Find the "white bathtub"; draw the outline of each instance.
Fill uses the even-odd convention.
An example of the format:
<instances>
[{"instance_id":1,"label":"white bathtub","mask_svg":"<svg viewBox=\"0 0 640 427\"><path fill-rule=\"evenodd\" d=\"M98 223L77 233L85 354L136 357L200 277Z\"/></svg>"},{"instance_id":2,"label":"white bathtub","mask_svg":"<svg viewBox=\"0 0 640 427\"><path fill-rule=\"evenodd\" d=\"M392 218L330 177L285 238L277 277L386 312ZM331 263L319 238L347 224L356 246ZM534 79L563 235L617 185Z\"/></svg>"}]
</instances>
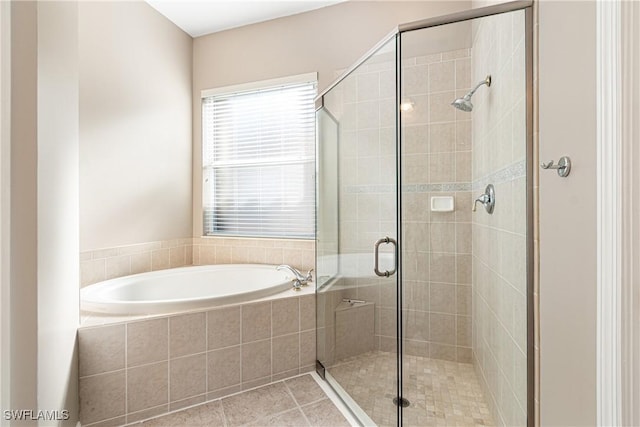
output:
<instances>
[{"instance_id":1,"label":"white bathtub","mask_svg":"<svg viewBox=\"0 0 640 427\"><path fill-rule=\"evenodd\" d=\"M127 276L97 283L81 289L81 307L83 311L113 314L147 314L168 313L245 302L275 294L291 288L292 273L284 270L277 271L275 265L241 264L228 264L226 265L194 266L163 270Z\"/></svg>"}]
</instances>

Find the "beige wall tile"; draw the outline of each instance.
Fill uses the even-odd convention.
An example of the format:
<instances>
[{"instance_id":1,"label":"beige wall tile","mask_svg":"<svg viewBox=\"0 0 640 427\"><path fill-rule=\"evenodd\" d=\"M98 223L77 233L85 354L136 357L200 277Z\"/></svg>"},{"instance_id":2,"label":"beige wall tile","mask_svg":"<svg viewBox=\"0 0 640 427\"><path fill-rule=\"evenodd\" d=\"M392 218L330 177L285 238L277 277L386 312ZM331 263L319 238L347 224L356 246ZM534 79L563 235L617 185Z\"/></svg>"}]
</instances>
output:
<instances>
[{"instance_id":1,"label":"beige wall tile","mask_svg":"<svg viewBox=\"0 0 640 427\"><path fill-rule=\"evenodd\" d=\"M207 312L207 318L208 350L240 344L241 340L241 309L239 305L234 307L230 307L217 309Z\"/></svg>"},{"instance_id":2,"label":"beige wall tile","mask_svg":"<svg viewBox=\"0 0 640 427\"><path fill-rule=\"evenodd\" d=\"M456 181L455 163L456 159L456 153L432 153L429 158L429 179L431 183L448 183Z\"/></svg>"},{"instance_id":3,"label":"beige wall tile","mask_svg":"<svg viewBox=\"0 0 640 427\"><path fill-rule=\"evenodd\" d=\"M405 338L410 340L421 341L428 341L430 337L430 324L429 313L424 311L420 311L406 310L404 313L404 323L405 321L404 330ZM393 331L389 336L393 336L397 333ZM395 321L392 323L395 325Z\"/></svg>"},{"instance_id":4,"label":"beige wall tile","mask_svg":"<svg viewBox=\"0 0 640 427\"><path fill-rule=\"evenodd\" d=\"M184 357L171 360L169 368L170 370L169 382L170 386L170 401L175 401L185 399L205 393L207 385L207 355L203 353L197 355Z\"/></svg>"},{"instance_id":5,"label":"beige wall tile","mask_svg":"<svg viewBox=\"0 0 640 427\"><path fill-rule=\"evenodd\" d=\"M299 298L283 298L285 299L274 300L272 303L272 315L271 336L274 337L287 334L297 333L299 329Z\"/></svg>"},{"instance_id":6,"label":"beige wall tile","mask_svg":"<svg viewBox=\"0 0 640 427\"><path fill-rule=\"evenodd\" d=\"M263 339L271 337L271 302L264 302L262 303L248 304L242 306L242 342L244 343Z\"/></svg>"},{"instance_id":7,"label":"beige wall tile","mask_svg":"<svg viewBox=\"0 0 640 427\"><path fill-rule=\"evenodd\" d=\"M448 92L432 93L429 97L429 123L446 122L450 122L454 121L456 117L455 110L450 104L456 97L455 91L446 91Z\"/></svg>"},{"instance_id":8,"label":"beige wall tile","mask_svg":"<svg viewBox=\"0 0 640 427\"><path fill-rule=\"evenodd\" d=\"M299 305L300 331L304 331L308 330L315 329L316 325L316 295L309 295L307 296L303 296L299 298Z\"/></svg>"},{"instance_id":9,"label":"beige wall tile","mask_svg":"<svg viewBox=\"0 0 640 427\"><path fill-rule=\"evenodd\" d=\"M171 411L175 411L192 406L201 404L207 401L206 394L201 395L197 396L177 401L170 402L169 409Z\"/></svg>"},{"instance_id":10,"label":"beige wall tile","mask_svg":"<svg viewBox=\"0 0 640 427\"><path fill-rule=\"evenodd\" d=\"M434 359L438 359L452 361L456 361L457 359L456 351L456 347L451 345L447 345L433 342L430 345L430 357Z\"/></svg>"},{"instance_id":11,"label":"beige wall tile","mask_svg":"<svg viewBox=\"0 0 640 427\"><path fill-rule=\"evenodd\" d=\"M456 324L455 326L456 316L447 314L431 313L429 318L430 330L430 341L435 343L455 345L456 341Z\"/></svg>"},{"instance_id":12,"label":"beige wall tile","mask_svg":"<svg viewBox=\"0 0 640 427\"><path fill-rule=\"evenodd\" d=\"M447 122L443 123L434 123L429 126L429 152L433 153L452 152L457 151L456 138L456 124L453 122Z\"/></svg>"},{"instance_id":13,"label":"beige wall tile","mask_svg":"<svg viewBox=\"0 0 640 427\"><path fill-rule=\"evenodd\" d=\"M257 341L246 343L242 345L242 382L251 381L271 375L271 365L272 361L271 356L271 339L266 339L268 340Z\"/></svg>"},{"instance_id":14,"label":"beige wall tile","mask_svg":"<svg viewBox=\"0 0 640 427\"><path fill-rule=\"evenodd\" d=\"M118 256L116 257L106 258L105 263L105 278L108 279L125 276L130 274L130 256Z\"/></svg>"},{"instance_id":15,"label":"beige wall tile","mask_svg":"<svg viewBox=\"0 0 640 427\"><path fill-rule=\"evenodd\" d=\"M298 333L294 333L294 334L281 336L273 338L272 343L272 370L271 374L277 374L295 369L299 369L299 350L300 342Z\"/></svg>"},{"instance_id":16,"label":"beige wall tile","mask_svg":"<svg viewBox=\"0 0 640 427\"><path fill-rule=\"evenodd\" d=\"M429 311L433 312L454 314L456 309L456 286L451 284L431 283L430 286L430 298Z\"/></svg>"},{"instance_id":17,"label":"beige wall tile","mask_svg":"<svg viewBox=\"0 0 640 427\"><path fill-rule=\"evenodd\" d=\"M170 336L169 349L169 353L171 358L203 352L206 350L206 313L196 313L192 314L169 317L169 332Z\"/></svg>"},{"instance_id":18,"label":"beige wall tile","mask_svg":"<svg viewBox=\"0 0 640 427\"><path fill-rule=\"evenodd\" d=\"M80 274L81 286L84 286L102 281L106 279L105 260L103 259L98 259L96 260L92 260L82 261L80 264Z\"/></svg>"},{"instance_id":19,"label":"beige wall tile","mask_svg":"<svg viewBox=\"0 0 640 427\"><path fill-rule=\"evenodd\" d=\"M456 74L455 61L443 61L445 62L435 63L429 65L429 93L455 90Z\"/></svg>"},{"instance_id":20,"label":"beige wall tile","mask_svg":"<svg viewBox=\"0 0 640 427\"><path fill-rule=\"evenodd\" d=\"M236 346L207 352L207 383L208 391L212 391L236 386L241 383L241 346Z\"/></svg>"},{"instance_id":21,"label":"beige wall tile","mask_svg":"<svg viewBox=\"0 0 640 427\"><path fill-rule=\"evenodd\" d=\"M315 365L316 355L316 330L309 330L300 333L300 368L311 365Z\"/></svg>"},{"instance_id":22,"label":"beige wall tile","mask_svg":"<svg viewBox=\"0 0 640 427\"><path fill-rule=\"evenodd\" d=\"M161 250L156 250L152 252L152 269L153 271L170 268L170 249L159 249Z\"/></svg>"},{"instance_id":23,"label":"beige wall tile","mask_svg":"<svg viewBox=\"0 0 640 427\"><path fill-rule=\"evenodd\" d=\"M168 404L168 361L131 368L127 369L127 406L128 412L135 412L165 404Z\"/></svg>"},{"instance_id":24,"label":"beige wall tile","mask_svg":"<svg viewBox=\"0 0 640 427\"><path fill-rule=\"evenodd\" d=\"M450 254L432 253L430 259L430 279L432 282L449 283L455 283L455 263L456 255Z\"/></svg>"},{"instance_id":25,"label":"beige wall tile","mask_svg":"<svg viewBox=\"0 0 640 427\"><path fill-rule=\"evenodd\" d=\"M131 270L131 274L135 274L140 273L147 272L151 271L151 252L146 252L142 253L138 253L130 255Z\"/></svg>"},{"instance_id":26,"label":"beige wall tile","mask_svg":"<svg viewBox=\"0 0 640 427\"><path fill-rule=\"evenodd\" d=\"M127 366L130 367L168 359L168 318L157 319L127 323Z\"/></svg>"},{"instance_id":27,"label":"beige wall tile","mask_svg":"<svg viewBox=\"0 0 640 427\"><path fill-rule=\"evenodd\" d=\"M112 418L118 417L125 414L125 398L126 394L125 371L121 371L80 378L79 383L80 409L80 419L83 424L88 424Z\"/></svg>"},{"instance_id":28,"label":"beige wall tile","mask_svg":"<svg viewBox=\"0 0 640 427\"><path fill-rule=\"evenodd\" d=\"M455 223L435 223L430 225L430 247L432 252L451 253L456 253L456 227Z\"/></svg>"},{"instance_id":29,"label":"beige wall tile","mask_svg":"<svg viewBox=\"0 0 640 427\"><path fill-rule=\"evenodd\" d=\"M186 265L186 246L178 246L170 249L170 264L171 268L180 267Z\"/></svg>"},{"instance_id":30,"label":"beige wall tile","mask_svg":"<svg viewBox=\"0 0 640 427\"><path fill-rule=\"evenodd\" d=\"M123 369L125 366L125 325L115 325L95 328L82 328L78 329L78 343L79 375L84 376L91 375Z\"/></svg>"}]
</instances>

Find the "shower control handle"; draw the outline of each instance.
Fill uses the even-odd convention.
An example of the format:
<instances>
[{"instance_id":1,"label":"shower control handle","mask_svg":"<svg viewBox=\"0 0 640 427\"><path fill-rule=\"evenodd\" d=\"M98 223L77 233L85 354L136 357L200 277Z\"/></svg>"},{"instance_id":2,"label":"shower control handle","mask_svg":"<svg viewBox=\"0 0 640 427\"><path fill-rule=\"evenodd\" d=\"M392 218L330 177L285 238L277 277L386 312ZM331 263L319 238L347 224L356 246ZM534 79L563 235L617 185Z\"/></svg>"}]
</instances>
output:
<instances>
[{"instance_id":1,"label":"shower control handle","mask_svg":"<svg viewBox=\"0 0 640 427\"><path fill-rule=\"evenodd\" d=\"M382 244L393 244L395 249L397 249L397 242L392 238L388 237L384 237L376 241L374 245L374 271L377 276L384 277L389 277L396 273L397 269L397 258L394 250L394 268L390 271L386 270L382 273L379 269L379 246Z\"/></svg>"},{"instance_id":2,"label":"shower control handle","mask_svg":"<svg viewBox=\"0 0 640 427\"><path fill-rule=\"evenodd\" d=\"M477 208L477 203L479 202L483 204L487 213L492 214L495 206L495 190L493 184L488 184L485 189L485 193L476 198L473 205L472 211L475 212Z\"/></svg>"}]
</instances>

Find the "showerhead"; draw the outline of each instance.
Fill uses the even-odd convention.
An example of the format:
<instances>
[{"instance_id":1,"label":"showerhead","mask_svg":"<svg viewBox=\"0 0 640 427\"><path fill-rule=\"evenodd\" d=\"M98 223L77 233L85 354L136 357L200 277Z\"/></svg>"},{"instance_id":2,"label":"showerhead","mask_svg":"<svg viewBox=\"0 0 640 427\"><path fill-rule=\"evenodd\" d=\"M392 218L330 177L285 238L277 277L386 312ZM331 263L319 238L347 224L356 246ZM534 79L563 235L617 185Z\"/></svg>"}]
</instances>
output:
<instances>
[{"instance_id":1,"label":"showerhead","mask_svg":"<svg viewBox=\"0 0 640 427\"><path fill-rule=\"evenodd\" d=\"M461 111L470 112L473 110L473 105L471 101L471 98L477 89L481 86L486 84L489 88L491 85L491 75L487 75L485 79L477 84L473 89L462 98L458 98L450 104Z\"/></svg>"}]
</instances>

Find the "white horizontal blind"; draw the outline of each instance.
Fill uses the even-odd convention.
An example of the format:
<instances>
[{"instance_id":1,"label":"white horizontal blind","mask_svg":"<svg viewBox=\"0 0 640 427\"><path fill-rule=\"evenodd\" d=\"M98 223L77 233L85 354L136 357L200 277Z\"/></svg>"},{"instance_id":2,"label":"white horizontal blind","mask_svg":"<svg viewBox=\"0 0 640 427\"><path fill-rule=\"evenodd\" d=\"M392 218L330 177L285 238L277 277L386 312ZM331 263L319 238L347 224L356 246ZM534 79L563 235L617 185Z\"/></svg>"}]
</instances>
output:
<instances>
[{"instance_id":1,"label":"white horizontal blind","mask_svg":"<svg viewBox=\"0 0 640 427\"><path fill-rule=\"evenodd\" d=\"M239 93L211 96L203 99L203 210L205 235L232 235L266 237L312 238L314 234L315 214L315 109L316 83L309 82Z\"/></svg>"}]
</instances>

